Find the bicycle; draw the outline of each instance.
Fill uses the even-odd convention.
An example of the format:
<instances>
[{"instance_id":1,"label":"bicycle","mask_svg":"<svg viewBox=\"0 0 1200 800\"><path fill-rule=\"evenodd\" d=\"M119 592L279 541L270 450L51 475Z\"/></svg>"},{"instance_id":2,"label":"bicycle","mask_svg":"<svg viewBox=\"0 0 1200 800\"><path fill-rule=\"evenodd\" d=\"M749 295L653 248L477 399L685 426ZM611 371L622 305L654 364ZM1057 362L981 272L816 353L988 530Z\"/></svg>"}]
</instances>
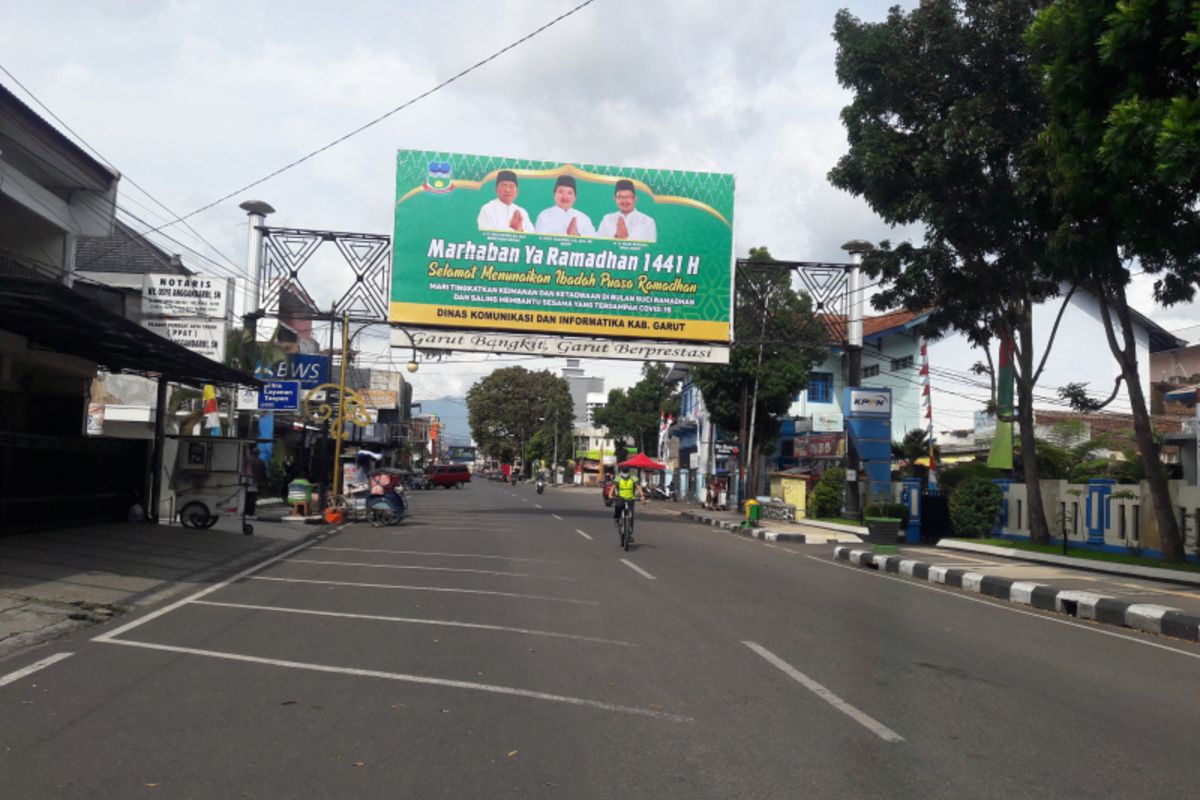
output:
<instances>
[{"instance_id":1,"label":"bicycle","mask_svg":"<svg viewBox=\"0 0 1200 800\"><path fill-rule=\"evenodd\" d=\"M623 550L628 551L633 539L633 529L634 525L633 514L633 501L626 501L623 506L618 522L618 526L620 537L620 545Z\"/></svg>"}]
</instances>

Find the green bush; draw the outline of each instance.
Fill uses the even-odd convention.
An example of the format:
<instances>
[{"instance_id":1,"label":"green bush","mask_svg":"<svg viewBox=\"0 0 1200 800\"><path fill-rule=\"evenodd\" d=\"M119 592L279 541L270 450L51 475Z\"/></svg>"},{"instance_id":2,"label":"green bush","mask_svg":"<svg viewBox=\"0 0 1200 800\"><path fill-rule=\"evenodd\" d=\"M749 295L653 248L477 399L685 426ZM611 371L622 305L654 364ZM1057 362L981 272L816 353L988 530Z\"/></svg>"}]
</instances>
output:
<instances>
[{"instance_id":1,"label":"green bush","mask_svg":"<svg viewBox=\"0 0 1200 800\"><path fill-rule=\"evenodd\" d=\"M987 478L978 476L964 479L950 496L949 509L952 524L955 531L959 536L981 537L987 535L992 531L1003 497L1001 490Z\"/></svg>"},{"instance_id":2,"label":"green bush","mask_svg":"<svg viewBox=\"0 0 1200 800\"><path fill-rule=\"evenodd\" d=\"M875 518L896 519L900 520L902 526L907 525L910 514L909 508L906 504L891 502L881 502L868 505L864 511L864 518Z\"/></svg>"},{"instance_id":3,"label":"green bush","mask_svg":"<svg viewBox=\"0 0 1200 800\"><path fill-rule=\"evenodd\" d=\"M969 462L954 465L938 470L937 478L939 487L945 492L949 493L961 483L967 479L976 477L989 478L998 478L1007 476L1005 471L988 467L985 463Z\"/></svg>"},{"instance_id":4,"label":"green bush","mask_svg":"<svg viewBox=\"0 0 1200 800\"><path fill-rule=\"evenodd\" d=\"M842 509L845 480L845 470L839 467L831 467L825 471L812 492L808 500L808 517L833 517L838 515Z\"/></svg>"}]
</instances>

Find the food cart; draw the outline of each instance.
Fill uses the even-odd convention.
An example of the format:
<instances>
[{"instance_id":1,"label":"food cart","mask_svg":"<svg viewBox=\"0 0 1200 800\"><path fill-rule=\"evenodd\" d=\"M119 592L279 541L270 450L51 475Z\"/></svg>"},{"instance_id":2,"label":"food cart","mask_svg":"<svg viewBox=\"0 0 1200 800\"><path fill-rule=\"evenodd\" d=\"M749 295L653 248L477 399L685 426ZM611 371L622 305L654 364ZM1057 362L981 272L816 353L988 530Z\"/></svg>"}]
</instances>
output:
<instances>
[{"instance_id":1,"label":"food cart","mask_svg":"<svg viewBox=\"0 0 1200 800\"><path fill-rule=\"evenodd\" d=\"M241 468L246 450L257 444L257 440L219 437L177 436L177 449L173 465L163 464L168 473L166 484L170 491L170 519L178 518L183 527L205 529L213 527L222 515L240 517L242 532L251 536L254 527L246 521L245 513L246 479L241 474Z\"/></svg>"}]
</instances>

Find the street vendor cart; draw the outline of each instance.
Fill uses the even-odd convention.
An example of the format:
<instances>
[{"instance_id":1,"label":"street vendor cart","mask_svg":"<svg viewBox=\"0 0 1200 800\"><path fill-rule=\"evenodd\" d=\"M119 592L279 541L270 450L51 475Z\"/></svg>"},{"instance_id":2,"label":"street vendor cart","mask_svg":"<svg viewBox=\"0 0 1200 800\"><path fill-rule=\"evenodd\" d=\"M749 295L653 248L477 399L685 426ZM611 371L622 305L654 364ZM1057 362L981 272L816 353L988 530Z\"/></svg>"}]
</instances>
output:
<instances>
[{"instance_id":1,"label":"street vendor cart","mask_svg":"<svg viewBox=\"0 0 1200 800\"><path fill-rule=\"evenodd\" d=\"M184 527L205 529L213 527L222 516L239 517L243 534L251 535L254 529L245 516L247 480L241 473L241 466L247 450L257 444L257 440L218 437L178 436L176 456L173 468L169 471L167 484L171 493L171 518L177 517Z\"/></svg>"}]
</instances>

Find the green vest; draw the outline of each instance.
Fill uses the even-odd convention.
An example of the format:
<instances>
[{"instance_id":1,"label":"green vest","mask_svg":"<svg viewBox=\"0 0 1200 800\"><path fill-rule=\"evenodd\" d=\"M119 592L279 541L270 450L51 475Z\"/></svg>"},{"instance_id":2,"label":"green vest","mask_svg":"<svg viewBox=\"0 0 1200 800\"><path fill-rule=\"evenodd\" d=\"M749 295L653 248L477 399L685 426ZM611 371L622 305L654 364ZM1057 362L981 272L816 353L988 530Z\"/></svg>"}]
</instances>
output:
<instances>
[{"instance_id":1,"label":"green vest","mask_svg":"<svg viewBox=\"0 0 1200 800\"><path fill-rule=\"evenodd\" d=\"M631 478L618 478L616 483L617 489L617 494L620 499L629 500L634 499L636 495L635 488L637 485L637 478L629 477Z\"/></svg>"}]
</instances>

